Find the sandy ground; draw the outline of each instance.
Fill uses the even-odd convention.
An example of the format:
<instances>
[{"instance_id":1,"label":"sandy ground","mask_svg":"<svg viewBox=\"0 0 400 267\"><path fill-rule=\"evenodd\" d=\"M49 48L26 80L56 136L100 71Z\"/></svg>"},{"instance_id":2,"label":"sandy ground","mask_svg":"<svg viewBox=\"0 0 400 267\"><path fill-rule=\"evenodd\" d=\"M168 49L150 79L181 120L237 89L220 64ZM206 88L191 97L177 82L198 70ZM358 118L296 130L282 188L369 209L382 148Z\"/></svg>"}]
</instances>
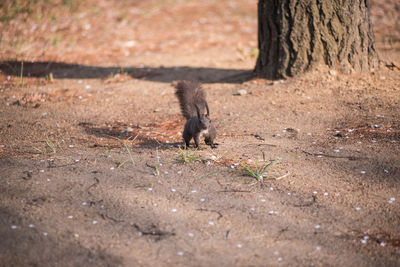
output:
<instances>
[{"instance_id":1,"label":"sandy ground","mask_svg":"<svg viewBox=\"0 0 400 267\"><path fill-rule=\"evenodd\" d=\"M84 4L66 6L56 1L54 7L33 7L30 13L21 13L2 24L0 88L0 266L354 266L400 266L400 92L399 5L394 1L372 1L372 15L382 67L373 73L346 75L324 68L287 80L247 79L256 60L256 1L131 1L123 4L118 1L89 1ZM203 144L199 150L181 151L183 123L172 82L180 79L198 79L206 91L212 119L218 131L218 149L212 149ZM276 164L265 171L262 181L242 174L244 168L261 169L272 162ZM23 60L23 78L19 77ZM247 94L239 95L239 90L245 90Z\"/></svg>"}]
</instances>

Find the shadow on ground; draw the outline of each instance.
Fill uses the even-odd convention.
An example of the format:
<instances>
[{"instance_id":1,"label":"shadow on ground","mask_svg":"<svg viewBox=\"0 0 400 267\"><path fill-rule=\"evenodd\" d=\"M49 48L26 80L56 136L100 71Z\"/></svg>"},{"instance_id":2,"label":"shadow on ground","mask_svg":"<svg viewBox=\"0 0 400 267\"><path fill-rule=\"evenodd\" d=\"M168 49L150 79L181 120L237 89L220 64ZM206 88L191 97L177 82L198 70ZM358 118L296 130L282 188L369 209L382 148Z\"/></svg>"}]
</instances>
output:
<instances>
[{"instance_id":1,"label":"shadow on ground","mask_svg":"<svg viewBox=\"0 0 400 267\"><path fill-rule=\"evenodd\" d=\"M183 66L179 67L164 67L152 68L144 66L138 67L111 67L91 66L58 62L32 62L10 61L0 62L0 69L5 75L21 76L21 71L24 77L47 77L51 72L53 77L59 79L84 79L107 78L119 73L126 73L134 78L167 83L177 80L188 79L193 79L205 83L241 83L251 79L254 75L252 70L244 70L192 67Z\"/></svg>"}]
</instances>

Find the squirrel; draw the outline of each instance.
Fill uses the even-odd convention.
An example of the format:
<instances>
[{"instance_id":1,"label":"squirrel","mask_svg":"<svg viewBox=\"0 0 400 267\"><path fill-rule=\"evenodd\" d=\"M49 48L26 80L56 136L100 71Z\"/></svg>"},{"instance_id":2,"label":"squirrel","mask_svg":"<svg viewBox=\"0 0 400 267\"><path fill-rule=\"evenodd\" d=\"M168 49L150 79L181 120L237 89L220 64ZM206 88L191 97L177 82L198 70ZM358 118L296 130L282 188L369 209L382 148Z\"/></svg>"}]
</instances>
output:
<instances>
[{"instance_id":1,"label":"squirrel","mask_svg":"<svg viewBox=\"0 0 400 267\"><path fill-rule=\"evenodd\" d=\"M195 81L184 80L182 81L178 81L175 85L176 90L175 93L179 101L182 115L187 119L182 136L185 142L185 148L188 148L191 140L193 137L196 149L199 145L199 140L201 136L204 136L205 143L212 148L216 148L216 143L213 142L216 137L216 130L209 116L209 108L206 100L205 93L200 83ZM205 109L207 113L204 114Z\"/></svg>"}]
</instances>

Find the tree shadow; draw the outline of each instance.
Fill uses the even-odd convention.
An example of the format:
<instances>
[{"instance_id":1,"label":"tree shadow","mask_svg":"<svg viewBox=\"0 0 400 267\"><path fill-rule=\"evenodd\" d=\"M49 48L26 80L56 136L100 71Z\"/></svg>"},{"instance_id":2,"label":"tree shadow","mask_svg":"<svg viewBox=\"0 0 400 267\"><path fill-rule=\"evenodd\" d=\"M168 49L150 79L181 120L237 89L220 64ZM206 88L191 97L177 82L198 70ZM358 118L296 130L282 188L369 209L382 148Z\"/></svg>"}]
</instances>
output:
<instances>
[{"instance_id":1,"label":"tree shadow","mask_svg":"<svg viewBox=\"0 0 400 267\"><path fill-rule=\"evenodd\" d=\"M53 78L62 79L85 79L108 78L118 73L126 73L132 77L138 79L169 83L176 80L190 79L197 80L204 83L241 83L254 78L253 70L208 68L183 66L169 67L162 67L153 68L145 66L135 67L119 67L121 66L109 67L95 66L46 61L40 62L5 61L0 63L0 69L4 74L14 76L21 76L21 72L24 77L47 77L51 73Z\"/></svg>"},{"instance_id":2,"label":"tree shadow","mask_svg":"<svg viewBox=\"0 0 400 267\"><path fill-rule=\"evenodd\" d=\"M104 146L109 147L120 147L122 141L135 140L135 143L138 147L146 149L167 149L173 147L181 147L183 144L183 142L179 142L167 141L162 136L153 134L147 136L145 132L142 131L140 126L129 126L128 124L120 123L114 123L111 125L103 125L101 126L86 122L82 122L77 124L85 129L83 130L88 134L96 137L96 142L91 146L96 147L100 147ZM148 129L159 129L157 124L152 125L148 125ZM132 128L128 131L126 131L127 128Z\"/></svg>"}]
</instances>

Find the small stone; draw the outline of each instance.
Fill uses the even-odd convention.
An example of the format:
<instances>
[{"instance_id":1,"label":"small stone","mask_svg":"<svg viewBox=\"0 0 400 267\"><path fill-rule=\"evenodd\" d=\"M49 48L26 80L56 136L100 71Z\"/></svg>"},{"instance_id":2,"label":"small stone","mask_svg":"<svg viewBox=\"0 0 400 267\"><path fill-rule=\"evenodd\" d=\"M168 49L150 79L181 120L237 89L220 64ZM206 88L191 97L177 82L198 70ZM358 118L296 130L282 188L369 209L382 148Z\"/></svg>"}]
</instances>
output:
<instances>
[{"instance_id":1,"label":"small stone","mask_svg":"<svg viewBox=\"0 0 400 267\"><path fill-rule=\"evenodd\" d=\"M205 198L200 198L200 201L203 202L205 201Z\"/></svg>"},{"instance_id":2,"label":"small stone","mask_svg":"<svg viewBox=\"0 0 400 267\"><path fill-rule=\"evenodd\" d=\"M359 172L362 174L365 174L367 172L363 170Z\"/></svg>"},{"instance_id":3,"label":"small stone","mask_svg":"<svg viewBox=\"0 0 400 267\"><path fill-rule=\"evenodd\" d=\"M386 244L386 243L382 241L380 244L380 246L384 247Z\"/></svg>"},{"instance_id":4,"label":"small stone","mask_svg":"<svg viewBox=\"0 0 400 267\"><path fill-rule=\"evenodd\" d=\"M36 226L33 224L29 224L28 227L30 228L34 228Z\"/></svg>"},{"instance_id":5,"label":"small stone","mask_svg":"<svg viewBox=\"0 0 400 267\"><path fill-rule=\"evenodd\" d=\"M360 211L362 209L359 207L355 207L356 212L357 211Z\"/></svg>"},{"instance_id":6,"label":"small stone","mask_svg":"<svg viewBox=\"0 0 400 267\"><path fill-rule=\"evenodd\" d=\"M49 234L46 232L41 233L45 236L47 236Z\"/></svg>"},{"instance_id":7,"label":"small stone","mask_svg":"<svg viewBox=\"0 0 400 267\"><path fill-rule=\"evenodd\" d=\"M319 247L318 245L316 248L317 251L320 251L321 249L320 245Z\"/></svg>"},{"instance_id":8,"label":"small stone","mask_svg":"<svg viewBox=\"0 0 400 267\"><path fill-rule=\"evenodd\" d=\"M320 229L322 227L319 225L320 224L314 226L315 229Z\"/></svg>"},{"instance_id":9,"label":"small stone","mask_svg":"<svg viewBox=\"0 0 400 267\"><path fill-rule=\"evenodd\" d=\"M69 219L72 219L73 217L74 216L70 215L66 217Z\"/></svg>"},{"instance_id":10,"label":"small stone","mask_svg":"<svg viewBox=\"0 0 400 267\"><path fill-rule=\"evenodd\" d=\"M237 95L242 96L247 94L247 91L245 89L241 89L240 91L239 89L235 95Z\"/></svg>"},{"instance_id":11,"label":"small stone","mask_svg":"<svg viewBox=\"0 0 400 267\"><path fill-rule=\"evenodd\" d=\"M177 209L173 209L170 211L174 212L177 212Z\"/></svg>"},{"instance_id":12,"label":"small stone","mask_svg":"<svg viewBox=\"0 0 400 267\"><path fill-rule=\"evenodd\" d=\"M172 188L171 191L172 192L176 192L176 189Z\"/></svg>"},{"instance_id":13,"label":"small stone","mask_svg":"<svg viewBox=\"0 0 400 267\"><path fill-rule=\"evenodd\" d=\"M212 225L213 227L214 223L213 221L209 221L208 223L211 227Z\"/></svg>"},{"instance_id":14,"label":"small stone","mask_svg":"<svg viewBox=\"0 0 400 267\"><path fill-rule=\"evenodd\" d=\"M189 238L190 237L194 237L194 234L190 232L191 233L188 233Z\"/></svg>"},{"instance_id":15,"label":"small stone","mask_svg":"<svg viewBox=\"0 0 400 267\"><path fill-rule=\"evenodd\" d=\"M329 70L329 74L332 76L336 76L337 75L337 71L335 70Z\"/></svg>"},{"instance_id":16,"label":"small stone","mask_svg":"<svg viewBox=\"0 0 400 267\"><path fill-rule=\"evenodd\" d=\"M239 248L242 248L242 244L238 243L240 244L237 244L238 249Z\"/></svg>"},{"instance_id":17,"label":"small stone","mask_svg":"<svg viewBox=\"0 0 400 267\"><path fill-rule=\"evenodd\" d=\"M95 225L99 223L98 222L97 220L93 220L92 223L93 224Z\"/></svg>"},{"instance_id":18,"label":"small stone","mask_svg":"<svg viewBox=\"0 0 400 267\"><path fill-rule=\"evenodd\" d=\"M11 225L11 229L17 229L17 226L15 225Z\"/></svg>"},{"instance_id":19,"label":"small stone","mask_svg":"<svg viewBox=\"0 0 400 267\"><path fill-rule=\"evenodd\" d=\"M183 256L184 254L184 252L180 251L178 252L177 253L178 256Z\"/></svg>"},{"instance_id":20,"label":"small stone","mask_svg":"<svg viewBox=\"0 0 400 267\"><path fill-rule=\"evenodd\" d=\"M114 167L110 167L110 170L114 170L115 168Z\"/></svg>"}]
</instances>

